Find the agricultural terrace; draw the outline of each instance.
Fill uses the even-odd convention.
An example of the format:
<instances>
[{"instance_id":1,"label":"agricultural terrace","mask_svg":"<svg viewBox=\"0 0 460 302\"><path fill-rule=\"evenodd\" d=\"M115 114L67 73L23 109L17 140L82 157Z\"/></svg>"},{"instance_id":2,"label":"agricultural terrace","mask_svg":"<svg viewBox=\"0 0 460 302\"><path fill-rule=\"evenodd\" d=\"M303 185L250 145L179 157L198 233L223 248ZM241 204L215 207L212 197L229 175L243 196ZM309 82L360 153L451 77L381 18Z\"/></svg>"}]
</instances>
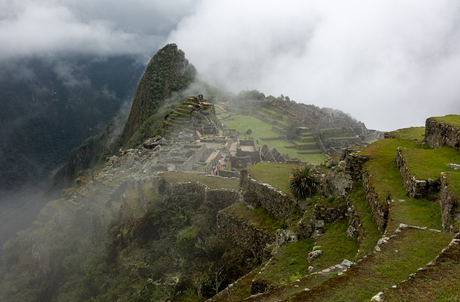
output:
<instances>
[{"instance_id":1,"label":"agricultural terrace","mask_svg":"<svg viewBox=\"0 0 460 302\"><path fill-rule=\"evenodd\" d=\"M318 152L314 154L305 154L299 153L299 150L295 149L295 144L286 142L283 135L272 130L273 125L270 124L258 118L248 115L232 115L231 120L221 120L222 123L231 129L235 129L236 131L245 132L249 129L253 130L251 136L257 139L260 146L266 144L271 149L276 148L278 152L288 154L292 157L296 157L307 163L318 164L328 158L318 149L308 151ZM276 121L287 127L291 125L285 121L279 120ZM267 116L262 112L268 120L275 120L271 117ZM270 140L262 140L262 138L270 138ZM299 140L295 143L302 144ZM272 139L274 138L280 138L278 139Z\"/></svg>"},{"instance_id":2,"label":"agricultural terrace","mask_svg":"<svg viewBox=\"0 0 460 302\"><path fill-rule=\"evenodd\" d=\"M289 181L291 177L292 170L302 165L297 164L275 163L266 162L262 162L255 165L251 166L245 169L248 171L250 177L262 182L269 184L285 193L289 193Z\"/></svg>"},{"instance_id":3,"label":"agricultural terrace","mask_svg":"<svg viewBox=\"0 0 460 302\"><path fill-rule=\"evenodd\" d=\"M164 178L170 182L174 183L185 182L198 182L203 184L207 186L211 189L229 189L238 190L239 186L239 180L235 179L225 178L213 176L200 175L195 173L175 172L166 172L159 175Z\"/></svg>"}]
</instances>

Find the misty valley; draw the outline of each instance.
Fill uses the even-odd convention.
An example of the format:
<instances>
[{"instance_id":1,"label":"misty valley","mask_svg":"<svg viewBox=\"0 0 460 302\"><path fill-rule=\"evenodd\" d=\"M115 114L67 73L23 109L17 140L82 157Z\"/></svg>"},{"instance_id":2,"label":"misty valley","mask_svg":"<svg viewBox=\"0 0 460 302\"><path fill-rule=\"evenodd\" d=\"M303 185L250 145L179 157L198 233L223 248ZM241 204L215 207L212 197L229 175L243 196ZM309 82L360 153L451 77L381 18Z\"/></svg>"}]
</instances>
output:
<instances>
[{"instance_id":1,"label":"misty valley","mask_svg":"<svg viewBox=\"0 0 460 302\"><path fill-rule=\"evenodd\" d=\"M0 238L3 242L0 287L0 301L389 301L456 301L460 299L458 276L460 272L460 115L427 118L425 127L413 127L387 132L372 129L341 110L297 102L284 95L275 97L256 90L244 90L236 94L206 83L176 44L167 44L153 56L145 68L129 56L102 62L85 60L79 74L66 73L66 66L31 60L19 79L0 77L1 111L0 168ZM129 110L122 105L134 94Z\"/></svg>"}]
</instances>

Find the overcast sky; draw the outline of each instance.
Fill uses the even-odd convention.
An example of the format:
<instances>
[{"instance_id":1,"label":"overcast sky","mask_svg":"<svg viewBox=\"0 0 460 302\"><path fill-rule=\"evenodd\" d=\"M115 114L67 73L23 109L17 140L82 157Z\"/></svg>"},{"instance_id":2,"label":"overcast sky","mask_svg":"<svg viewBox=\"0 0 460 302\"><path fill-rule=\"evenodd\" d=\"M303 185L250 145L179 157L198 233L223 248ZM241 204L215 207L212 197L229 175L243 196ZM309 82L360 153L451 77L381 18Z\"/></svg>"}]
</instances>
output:
<instances>
[{"instance_id":1,"label":"overcast sky","mask_svg":"<svg viewBox=\"0 0 460 302\"><path fill-rule=\"evenodd\" d=\"M150 57L167 42L174 42L179 46L205 79L212 83L237 92L244 89L256 89L275 96L286 95L298 102L339 109L364 122L369 129L392 130L403 127L424 125L425 119L431 115L460 114L460 2L456 0L425 0L271 1L256 1L178 0L160 1L130 0L0 0L0 61L32 55L55 56L79 54L112 55L128 53Z\"/></svg>"}]
</instances>

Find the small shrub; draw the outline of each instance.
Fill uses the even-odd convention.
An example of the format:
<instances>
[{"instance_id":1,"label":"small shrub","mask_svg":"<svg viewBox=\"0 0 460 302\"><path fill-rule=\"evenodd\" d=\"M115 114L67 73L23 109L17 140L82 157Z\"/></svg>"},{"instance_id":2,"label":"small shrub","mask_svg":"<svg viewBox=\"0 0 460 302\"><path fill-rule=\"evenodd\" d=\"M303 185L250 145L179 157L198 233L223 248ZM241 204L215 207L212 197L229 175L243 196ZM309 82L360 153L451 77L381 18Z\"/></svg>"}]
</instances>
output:
<instances>
[{"instance_id":1,"label":"small shrub","mask_svg":"<svg viewBox=\"0 0 460 302\"><path fill-rule=\"evenodd\" d=\"M304 167L294 169L292 172L292 176L289 183L289 187L291 192L296 198L303 199L310 197L317 192L318 188L318 182L313 174L313 169L308 165L302 166Z\"/></svg>"}]
</instances>

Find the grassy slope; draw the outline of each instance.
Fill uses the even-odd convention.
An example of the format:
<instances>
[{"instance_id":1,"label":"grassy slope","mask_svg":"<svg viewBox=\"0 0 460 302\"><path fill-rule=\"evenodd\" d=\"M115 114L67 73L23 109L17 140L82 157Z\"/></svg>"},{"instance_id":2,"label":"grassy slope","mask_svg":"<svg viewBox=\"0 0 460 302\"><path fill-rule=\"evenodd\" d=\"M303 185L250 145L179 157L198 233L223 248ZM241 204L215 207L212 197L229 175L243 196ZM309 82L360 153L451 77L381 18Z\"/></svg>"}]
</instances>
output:
<instances>
[{"instance_id":1,"label":"grassy slope","mask_svg":"<svg viewBox=\"0 0 460 302\"><path fill-rule=\"evenodd\" d=\"M390 234L402 223L424 227L440 229L441 227L440 210L438 205L425 198L418 199L408 198L398 169L395 160L396 148L418 149L427 150L424 146L414 143L402 138L396 138L394 139L384 139L366 147L361 154L370 157L370 160L364 164L364 167L372 176L373 185L376 190L381 202L386 204L388 199L398 200L391 205L391 214L386 231Z\"/></svg>"},{"instance_id":2,"label":"grassy slope","mask_svg":"<svg viewBox=\"0 0 460 302\"><path fill-rule=\"evenodd\" d=\"M291 301L364 301L368 300L383 289L402 281L410 274L415 272L418 268L424 266L435 258L438 253L449 243L453 235L446 233L439 233L431 231L415 229L405 229L398 236L394 238L388 243L382 246L382 251L371 255L342 275L329 280L308 292L308 291L297 294Z\"/></svg>"}]
</instances>

